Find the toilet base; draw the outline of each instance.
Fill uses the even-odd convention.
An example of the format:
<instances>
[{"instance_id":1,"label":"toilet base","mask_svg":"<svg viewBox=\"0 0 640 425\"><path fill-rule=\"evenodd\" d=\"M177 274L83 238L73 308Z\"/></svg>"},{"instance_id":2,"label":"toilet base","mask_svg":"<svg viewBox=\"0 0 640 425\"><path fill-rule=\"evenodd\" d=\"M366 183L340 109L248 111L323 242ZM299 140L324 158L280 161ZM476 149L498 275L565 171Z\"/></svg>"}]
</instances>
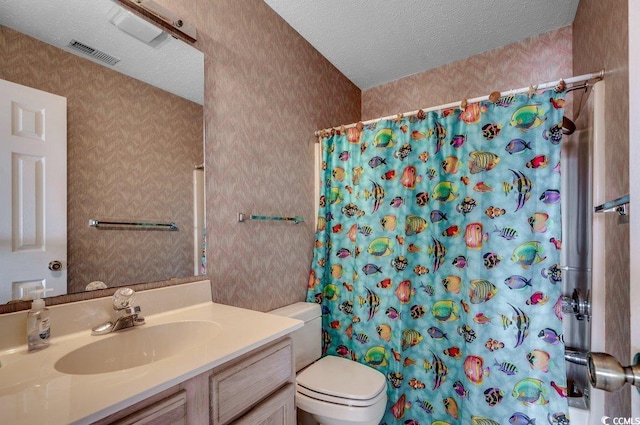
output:
<instances>
[{"instance_id":1,"label":"toilet base","mask_svg":"<svg viewBox=\"0 0 640 425\"><path fill-rule=\"evenodd\" d=\"M296 407L300 412L297 417L304 417L304 413L310 414L319 425L378 425L384 415L387 400L386 396L373 405L365 407L359 407L340 405L323 402L296 392Z\"/></svg>"},{"instance_id":2,"label":"toilet base","mask_svg":"<svg viewBox=\"0 0 640 425\"><path fill-rule=\"evenodd\" d=\"M311 415L317 425L379 425L380 421L379 420L373 421L358 422L346 421L332 418L328 418L323 416L317 418L315 415ZM322 420L324 422L318 422L318 420Z\"/></svg>"}]
</instances>

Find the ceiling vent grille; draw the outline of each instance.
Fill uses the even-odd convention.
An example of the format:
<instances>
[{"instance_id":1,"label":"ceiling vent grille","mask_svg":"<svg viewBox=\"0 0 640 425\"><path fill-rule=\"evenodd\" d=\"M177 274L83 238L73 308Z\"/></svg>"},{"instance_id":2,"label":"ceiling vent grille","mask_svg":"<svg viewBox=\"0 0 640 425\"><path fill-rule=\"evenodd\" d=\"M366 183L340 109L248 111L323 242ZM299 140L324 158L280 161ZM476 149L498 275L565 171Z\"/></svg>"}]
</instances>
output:
<instances>
[{"instance_id":1,"label":"ceiling vent grille","mask_svg":"<svg viewBox=\"0 0 640 425\"><path fill-rule=\"evenodd\" d=\"M117 58L99 50L91 47L87 45L72 39L67 46L72 49L94 58L111 66L113 66L121 60Z\"/></svg>"}]
</instances>

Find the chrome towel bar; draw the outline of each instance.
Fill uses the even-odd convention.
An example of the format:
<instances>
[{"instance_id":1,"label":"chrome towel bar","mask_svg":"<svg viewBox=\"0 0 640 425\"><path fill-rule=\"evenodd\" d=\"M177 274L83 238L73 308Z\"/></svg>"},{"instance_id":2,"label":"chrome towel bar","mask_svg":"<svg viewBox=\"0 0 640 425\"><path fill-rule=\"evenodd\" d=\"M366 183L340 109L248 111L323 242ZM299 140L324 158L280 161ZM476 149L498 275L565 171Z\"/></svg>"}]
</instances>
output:
<instances>
[{"instance_id":1,"label":"chrome towel bar","mask_svg":"<svg viewBox=\"0 0 640 425\"><path fill-rule=\"evenodd\" d=\"M300 216L292 217L271 216L259 215L255 215L242 213L238 213L238 222L244 222L250 220L273 221L281 221L292 222L295 224L297 224L305 221L304 217L298 217Z\"/></svg>"},{"instance_id":2,"label":"chrome towel bar","mask_svg":"<svg viewBox=\"0 0 640 425\"><path fill-rule=\"evenodd\" d=\"M89 222L89 227L104 228L128 228L135 229L162 230L177 231L178 229L176 222L165 223L138 221L110 221L90 219Z\"/></svg>"}]
</instances>

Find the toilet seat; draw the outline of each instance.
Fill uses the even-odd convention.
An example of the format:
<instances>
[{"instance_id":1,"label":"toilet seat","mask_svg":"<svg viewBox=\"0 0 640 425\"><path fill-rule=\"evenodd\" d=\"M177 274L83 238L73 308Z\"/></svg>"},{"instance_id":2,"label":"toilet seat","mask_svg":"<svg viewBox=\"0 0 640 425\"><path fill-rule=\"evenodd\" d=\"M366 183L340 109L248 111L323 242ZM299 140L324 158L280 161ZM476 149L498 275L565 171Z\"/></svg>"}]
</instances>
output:
<instances>
[{"instance_id":1,"label":"toilet seat","mask_svg":"<svg viewBox=\"0 0 640 425\"><path fill-rule=\"evenodd\" d=\"M344 358L333 356L326 356L311 365L299 373L296 378L296 386L297 392L313 399L346 406L364 407L373 405L386 398L386 380L383 374L372 368Z\"/></svg>"}]
</instances>

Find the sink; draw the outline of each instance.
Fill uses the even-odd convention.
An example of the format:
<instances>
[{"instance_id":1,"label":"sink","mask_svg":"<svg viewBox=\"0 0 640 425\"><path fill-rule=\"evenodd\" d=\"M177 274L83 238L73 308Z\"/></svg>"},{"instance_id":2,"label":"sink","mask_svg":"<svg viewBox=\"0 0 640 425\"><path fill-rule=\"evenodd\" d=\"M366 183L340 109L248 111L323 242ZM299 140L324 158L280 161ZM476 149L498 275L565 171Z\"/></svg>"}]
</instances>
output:
<instances>
[{"instance_id":1,"label":"sink","mask_svg":"<svg viewBox=\"0 0 640 425\"><path fill-rule=\"evenodd\" d=\"M105 336L95 337L100 339L76 349L60 358L54 365L55 369L64 373L78 375L86 375L113 372L141 366L177 355L205 344L221 332L222 326L216 322L202 321L179 321L151 326L146 325L115 333Z\"/></svg>"}]
</instances>

